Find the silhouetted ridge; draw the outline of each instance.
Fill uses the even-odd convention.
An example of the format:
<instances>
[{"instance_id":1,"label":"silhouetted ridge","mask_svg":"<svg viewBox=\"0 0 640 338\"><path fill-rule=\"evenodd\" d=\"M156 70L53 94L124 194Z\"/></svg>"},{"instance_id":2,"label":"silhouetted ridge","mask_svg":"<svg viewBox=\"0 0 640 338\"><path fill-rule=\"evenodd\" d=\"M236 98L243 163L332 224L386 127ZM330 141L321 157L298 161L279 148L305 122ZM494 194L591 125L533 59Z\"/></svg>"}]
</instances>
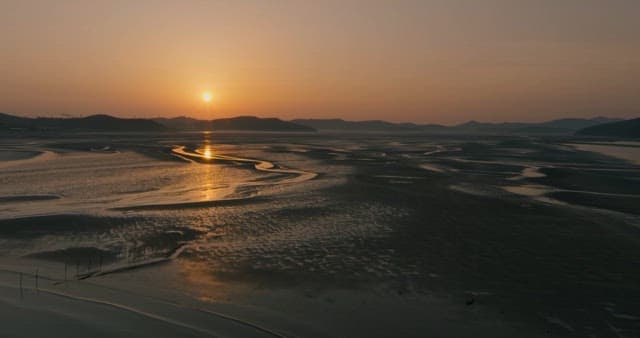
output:
<instances>
[{"instance_id":1,"label":"silhouetted ridge","mask_svg":"<svg viewBox=\"0 0 640 338\"><path fill-rule=\"evenodd\" d=\"M625 121L618 119L599 117L588 119L572 118L560 119L538 123L482 123L474 120L453 126L445 126L434 124L394 123L380 120L348 121L341 119L296 119L288 122L277 118L261 118L253 116L243 116L210 120L200 120L187 117L144 119L126 119L105 115L93 115L81 118L26 118L0 113L0 129L59 130L116 131L149 131L180 130L193 131L216 130L306 132L318 130L411 132L501 134L547 134L570 135L580 130L579 135L597 135L588 133L605 133L605 129L591 129L590 127L613 123L615 129L606 129L606 132L622 133L616 137L637 137L633 120ZM618 126L615 122L623 123Z\"/></svg>"},{"instance_id":2,"label":"silhouetted ridge","mask_svg":"<svg viewBox=\"0 0 640 338\"><path fill-rule=\"evenodd\" d=\"M119 118L107 115L95 115L79 118L49 118L43 117L33 118L19 117L0 113L0 128L5 129L55 130L69 130L92 131L163 131L167 128L149 119L137 119Z\"/></svg>"},{"instance_id":3,"label":"silhouetted ridge","mask_svg":"<svg viewBox=\"0 0 640 338\"><path fill-rule=\"evenodd\" d=\"M340 119L297 119L291 121L299 124L308 126L320 130L368 131L415 131L434 132L457 133L478 133L499 134L503 133L516 134L571 134L582 128L609 122L620 121L620 119L615 119L600 117L589 119L572 118L560 119L539 123L521 123L517 122L493 123L484 123L473 120L450 127L434 124L395 123L377 120L361 121L347 121Z\"/></svg>"},{"instance_id":4,"label":"silhouetted ridge","mask_svg":"<svg viewBox=\"0 0 640 338\"><path fill-rule=\"evenodd\" d=\"M625 138L640 138L640 118L633 119L616 122L602 124L586 128L579 130L576 134L580 135Z\"/></svg>"},{"instance_id":5,"label":"silhouetted ridge","mask_svg":"<svg viewBox=\"0 0 640 338\"><path fill-rule=\"evenodd\" d=\"M580 129L587 127L610 122L620 121L620 119L598 117L590 119L576 118L566 118L537 123L508 122L500 123L484 123L475 121L471 121L454 126L454 128L463 131L483 133L539 134L570 134Z\"/></svg>"},{"instance_id":6,"label":"silhouetted ridge","mask_svg":"<svg viewBox=\"0 0 640 338\"><path fill-rule=\"evenodd\" d=\"M169 128L177 130L237 130L260 131L274 131L305 132L314 131L316 129L291 122L283 121L277 118L260 118L252 116L241 116L239 117L227 118L211 120L200 120L186 117L168 118L157 118L153 120Z\"/></svg>"},{"instance_id":7,"label":"silhouetted ridge","mask_svg":"<svg viewBox=\"0 0 640 338\"><path fill-rule=\"evenodd\" d=\"M418 131L423 130L429 126L436 129L446 127L437 125L420 125L412 123L395 123L379 120L355 121L348 121L341 119L296 119L291 121L298 124L314 128L320 130L339 130L362 131Z\"/></svg>"}]
</instances>

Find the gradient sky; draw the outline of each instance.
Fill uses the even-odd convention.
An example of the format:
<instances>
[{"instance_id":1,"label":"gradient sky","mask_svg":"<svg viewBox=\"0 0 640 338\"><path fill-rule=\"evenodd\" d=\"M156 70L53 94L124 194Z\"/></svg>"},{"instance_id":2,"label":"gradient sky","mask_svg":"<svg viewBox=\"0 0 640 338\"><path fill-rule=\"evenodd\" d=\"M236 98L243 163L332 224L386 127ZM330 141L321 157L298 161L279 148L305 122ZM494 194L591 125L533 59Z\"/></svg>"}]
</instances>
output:
<instances>
[{"instance_id":1,"label":"gradient sky","mask_svg":"<svg viewBox=\"0 0 640 338\"><path fill-rule=\"evenodd\" d=\"M378 119L451 124L472 119L483 121L537 121L562 117L634 117L640 115L640 0L554 0L290 1L60 1L23 1L4 0L0 2L0 111L31 116L74 116L103 113L126 117L189 116L209 118L245 115L312 118ZM209 111L200 97L206 89L215 95Z\"/></svg>"}]
</instances>

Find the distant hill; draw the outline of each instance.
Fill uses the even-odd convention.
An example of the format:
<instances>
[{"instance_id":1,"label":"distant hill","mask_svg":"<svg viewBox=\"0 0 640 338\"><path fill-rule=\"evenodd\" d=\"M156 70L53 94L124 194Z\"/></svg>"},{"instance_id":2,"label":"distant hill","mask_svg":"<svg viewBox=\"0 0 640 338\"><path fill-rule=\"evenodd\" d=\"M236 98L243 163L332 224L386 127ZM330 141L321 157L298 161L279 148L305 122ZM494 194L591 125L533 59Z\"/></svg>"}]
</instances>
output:
<instances>
[{"instance_id":1,"label":"distant hill","mask_svg":"<svg viewBox=\"0 0 640 338\"><path fill-rule=\"evenodd\" d=\"M46 118L42 117L34 118L21 117L0 113L0 129L16 129L39 130L64 131L165 131L167 128L151 120L145 119L129 119L119 118L107 115L95 115L79 118Z\"/></svg>"},{"instance_id":2,"label":"distant hill","mask_svg":"<svg viewBox=\"0 0 640 338\"><path fill-rule=\"evenodd\" d=\"M601 124L622 121L622 119L600 117L588 119L572 118L558 119L550 121L536 124L540 127L549 128L554 128L570 130L577 130Z\"/></svg>"},{"instance_id":3,"label":"distant hill","mask_svg":"<svg viewBox=\"0 0 640 338\"><path fill-rule=\"evenodd\" d=\"M177 130L184 130L193 131L198 130L198 131L211 129L211 121L199 120L191 118L185 117L178 117L174 118L153 118L152 120L170 129Z\"/></svg>"},{"instance_id":4,"label":"distant hill","mask_svg":"<svg viewBox=\"0 0 640 338\"><path fill-rule=\"evenodd\" d=\"M622 138L640 138L640 118L633 119L615 122L602 124L585 128L576 132L577 135L611 137Z\"/></svg>"},{"instance_id":5,"label":"distant hill","mask_svg":"<svg viewBox=\"0 0 640 338\"><path fill-rule=\"evenodd\" d=\"M129 119L119 118L107 115L95 115L79 118L29 118L0 113L0 130L11 129L65 131L157 131L178 130L242 130L265 131L315 131L311 128L275 118L260 118L249 116L211 120L199 120L186 117L147 119Z\"/></svg>"},{"instance_id":6,"label":"distant hill","mask_svg":"<svg viewBox=\"0 0 640 338\"><path fill-rule=\"evenodd\" d=\"M379 120L355 121L348 121L341 119L296 119L291 121L291 122L321 130L333 130L356 131L420 131L428 129L436 130L439 129L446 129L447 127L433 124L429 125L422 125L411 123L395 123Z\"/></svg>"},{"instance_id":7,"label":"distant hill","mask_svg":"<svg viewBox=\"0 0 640 338\"><path fill-rule=\"evenodd\" d=\"M454 126L454 128L460 131L487 133L504 133L527 134L572 134L576 131L584 128L601 124L606 123L621 121L621 119L608 118L602 117L590 118L592 119L571 118L559 119L537 123L483 123L472 121Z\"/></svg>"},{"instance_id":8,"label":"distant hill","mask_svg":"<svg viewBox=\"0 0 640 338\"><path fill-rule=\"evenodd\" d=\"M238 117L209 120L200 120L186 117L168 118L157 118L152 120L173 130L230 130L267 131L300 132L306 132L315 131L314 128L291 122L284 121L277 118L261 118L250 116L242 116Z\"/></svg>"},{"instance_id":9,"label":"distant hill","mask_svg":"<svg viewBox=\"0 0 640 338\"><path fill-rule=\"evenodd\" d=\"M459 131L472 132L500 132L513 131L522 128L530 127L528 123L512 123L508 122L498 123L490 123L478 122L473 120L453 126L451 129Z\"/></svg>"},{"instance_id":10,"label":"distant hill","mask_svg":"<svg viewBox=\"0 0 640 338\"><path fill-rule=\"evenodd\" d=\"M515 134L519 135L538 134L571 135L577 133L581 135L605 136L606 133L613 133L609 136L626 137L637 137L637 120L625 120L600 117L589 119L567 118L538 123L486 123L471 121L453 126L445 126L434 124L396 123L379 120L349 121L341 119L296 119L288 122L277 118L260 118L252 116L246 116L209 120L200 120L187 117L144 119L127 119L104 115L95 115L79 118L27 118L0 113L0 129L57 130L112 131L151 131L180 130L191 131L214 130L278 131L287 132L308 132L318 130L391 132L463 133L468 134Z\"/></svg>"},{"instance_id":11,"label":"distant hill","mask_svg":"<svg viewBox=\"0 0 640 338\"><path fill-rule=\"evenodd\" d=\"M434 132L457 133L489 133L530 134L572 134L579 129L604 123L619 121L621 119L615 119L600 117L589 119L582 119L574 118L560 119L539 123L484 123L475 121L471 121L453 126L445 126L433 124L395 123L377 120L361 121L347 121L340 119L300 119L292 120L292 122L322 130L361 131L415 131Z\"/></svg>"}]
</instances>

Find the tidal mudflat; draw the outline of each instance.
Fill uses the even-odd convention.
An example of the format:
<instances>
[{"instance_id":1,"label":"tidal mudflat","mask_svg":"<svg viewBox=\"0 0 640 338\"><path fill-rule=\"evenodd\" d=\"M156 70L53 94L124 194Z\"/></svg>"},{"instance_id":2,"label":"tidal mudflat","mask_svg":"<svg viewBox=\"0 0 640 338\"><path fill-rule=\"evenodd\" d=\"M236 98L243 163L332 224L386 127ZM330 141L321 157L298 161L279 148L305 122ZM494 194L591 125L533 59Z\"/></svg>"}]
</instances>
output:
<instances>
[{"instance_id":1,"label":"tidal mudflat","mask_svg":"<svg viewBox=\"0 0 640 338\"><path fill-rule=\"evenodd\" d=\"M631 337L640 336L640 166L618 154L572 144L583 141L567 138L399 134L275 133L20 134L6 133L0 139L0 312L11 324L0 326L0 335L33 336L55 327L72 336L131 334L156 337L259 336L341 337L345 336L560 337Z\"/></svg>"}]
</instances>

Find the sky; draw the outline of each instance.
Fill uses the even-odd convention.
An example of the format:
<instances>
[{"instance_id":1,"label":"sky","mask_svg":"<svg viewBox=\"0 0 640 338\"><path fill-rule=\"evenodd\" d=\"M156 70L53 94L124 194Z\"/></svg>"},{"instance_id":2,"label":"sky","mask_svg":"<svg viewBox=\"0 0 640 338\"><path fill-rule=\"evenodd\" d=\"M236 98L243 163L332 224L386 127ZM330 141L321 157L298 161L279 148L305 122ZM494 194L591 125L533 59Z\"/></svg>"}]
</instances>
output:
<instances>
[{"instance_id":1,"label":"sky","mask_svg":"<svg viewBox=\"0 0 640 338\"><path fill-rule=\"evenodd\" d=\"M29 116L82 116L101 113L124 117L190 116L204 119L245 115L284 118L341 118L351 120L376 119L451 124L467 121L538 121L568 117L640 117L640 0L530 0L312 1L165 1L161 0L111 1L58 1L1 0L0 11L0 112ZM210 92L214 98L209 104L202 101L202 92Z\"/></svg>"}]
</instances>

